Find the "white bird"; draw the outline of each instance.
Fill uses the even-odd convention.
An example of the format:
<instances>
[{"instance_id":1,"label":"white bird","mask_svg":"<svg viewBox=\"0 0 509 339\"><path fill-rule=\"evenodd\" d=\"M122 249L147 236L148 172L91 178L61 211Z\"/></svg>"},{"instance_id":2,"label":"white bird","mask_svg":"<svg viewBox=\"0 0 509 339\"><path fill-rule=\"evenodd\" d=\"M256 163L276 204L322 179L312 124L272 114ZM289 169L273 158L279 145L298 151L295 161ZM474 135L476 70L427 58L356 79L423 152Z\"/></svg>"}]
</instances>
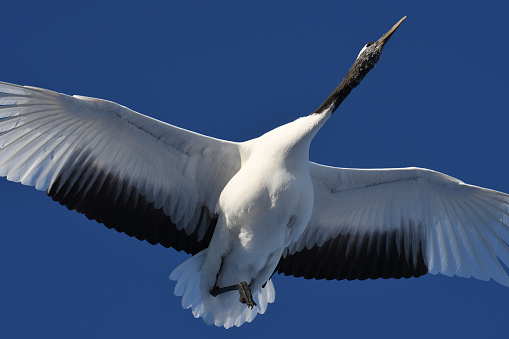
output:
<instances>
[{"instance_id":1,"label":"white bird","mask_svg":"<svg viewBox=\"0 0 509 339\"><path fill-rule=\"evenodd\" d=\"M276 299L271 277L274 272L311 279L364 279L417 277L427 273L495 280L509 287L509 278L502 264L509 265L509 195L470 185L440 173L420 168L386 169L348 169L323 166L309 161L309 147L314 136L350 92L376 64L386 43L405 18L403 18L377 41L369 43L361 50L354 64L338 87L314 113L277 128L255 139L239 143L219 140L181 129L140 114L113 102L78 96L69 96L43 89L0 83L0 176L44 191L56 201L118 231L148 242L185 251L193 256L173 271L170 278L177 281L174 294L182 296L182 306L207 323L227 328L251 321Z\"/></svg>"}]
</instances>

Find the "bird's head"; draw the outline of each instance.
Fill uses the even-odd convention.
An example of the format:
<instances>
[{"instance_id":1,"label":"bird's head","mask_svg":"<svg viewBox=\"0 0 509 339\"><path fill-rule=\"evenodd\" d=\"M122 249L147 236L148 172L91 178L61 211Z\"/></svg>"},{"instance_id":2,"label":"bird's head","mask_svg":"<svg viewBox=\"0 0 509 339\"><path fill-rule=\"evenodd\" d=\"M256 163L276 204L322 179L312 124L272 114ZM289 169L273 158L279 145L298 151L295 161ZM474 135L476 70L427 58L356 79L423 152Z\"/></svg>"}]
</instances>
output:
<instances>
[{"instance_id":1,"label":"bird's head","mask_svg":"<svg viewBox=\"0 0 509 339\"><path fill-rule=\"evenodd\" d=\"M361 50L358 55L356 62L361 61L369 65L370 69L374 67L378 61L385 46L393 34L401 24L406 18L406 16L401 19L386 33L378 40L367 43Z\"/></svg>"},{"instance_id":2,"label":"bird's head","mask_svg":"<svg viewBox=\"0 0 509 339\"><path fill-rule=\"evenodd\" d=\"M386 33L377 41L370 42L363 47L354 63L340 84L326 100L322 105L315 110L313 114L329 112L331 115L349 94L375 66L380 58L383 49L393 34L406 18L406 16L400 20Z\"/></svg>"}]
</instances>

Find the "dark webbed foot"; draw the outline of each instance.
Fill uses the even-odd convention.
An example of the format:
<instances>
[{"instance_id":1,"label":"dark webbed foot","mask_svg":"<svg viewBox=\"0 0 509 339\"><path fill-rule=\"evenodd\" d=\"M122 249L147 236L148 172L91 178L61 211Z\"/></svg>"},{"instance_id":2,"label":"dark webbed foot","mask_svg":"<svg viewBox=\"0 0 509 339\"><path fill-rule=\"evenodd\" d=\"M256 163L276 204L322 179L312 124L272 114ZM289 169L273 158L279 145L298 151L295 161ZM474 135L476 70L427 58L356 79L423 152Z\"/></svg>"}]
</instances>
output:
<instances>
[{"instance_id":1,"label":"dark webbed foot","mask_svg":"<svg viewBox=\"0 0 509 339\"><path fill-rule=\"evenodd\" d=\"M233 291L237 289L240 295L239 300L240 302L245 304L252 309L253 307L257 305L254 301L252 297L251 291L249 285L243 281L238 284L220 288L216 286L210 292L211 295L215 297L221 294L226 292Z\"/></svg>"},{"instance_id":2,"label":"dark webbed foot","mask_svg":"<svg viewBox=\"0 0 509 339\"><path fill-rule=\"evenodd\" d=\"M254 301L252 297L251 291L249 287L246 282L243 281L236 285L240 295L239 300L241 303L245 303L248 307L252 309L253 307L257 305Z\"/></svg>"}]
</instances>

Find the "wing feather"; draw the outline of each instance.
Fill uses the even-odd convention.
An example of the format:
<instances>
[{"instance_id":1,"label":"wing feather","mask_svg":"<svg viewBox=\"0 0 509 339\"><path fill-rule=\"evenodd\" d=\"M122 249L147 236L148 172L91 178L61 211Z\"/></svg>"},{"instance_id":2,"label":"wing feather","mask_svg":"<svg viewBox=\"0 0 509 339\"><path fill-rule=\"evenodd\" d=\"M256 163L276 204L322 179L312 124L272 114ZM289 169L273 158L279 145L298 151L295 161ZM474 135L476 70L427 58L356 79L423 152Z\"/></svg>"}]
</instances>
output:
<instances>
[{"instance_id":1,"label":"wing feather","mask_svg":"<svg viewBox=\"0 0 509 339\"><path fill-rule=\"evenodd\" d=\"M55 200L66 206L119 231L154 244L158 243L194 254L208 245L217 220L215 208L222 189L240 167L239 144L212 138L175 127L140 114L120 105L108 101L78 96L73 97L43 89L0 83L0 176L6 176L8 180L34 186L39 190L44 190Z\"/></svg>"},{"instance_id":2,"label":"wing feather","mask_svg":"<svg viewBox=\"0 0 509 339\"><path fill-rule=\"evenodd\" d=\"M456 179L434 171L416 168L371 170L347 169L328 167L311 163L310 167L315 196L314 210L310 221L302 236L285 250L277 269L279 273L318 279L357 279L396 278L418 276L427 273L473 277L484 280L492 279L509 287L509 279L506 268L509 263L509 196L503 193L465 184ZM304 274L300 268L303 262L315 263Z\"/></svg>"}]
</instances>

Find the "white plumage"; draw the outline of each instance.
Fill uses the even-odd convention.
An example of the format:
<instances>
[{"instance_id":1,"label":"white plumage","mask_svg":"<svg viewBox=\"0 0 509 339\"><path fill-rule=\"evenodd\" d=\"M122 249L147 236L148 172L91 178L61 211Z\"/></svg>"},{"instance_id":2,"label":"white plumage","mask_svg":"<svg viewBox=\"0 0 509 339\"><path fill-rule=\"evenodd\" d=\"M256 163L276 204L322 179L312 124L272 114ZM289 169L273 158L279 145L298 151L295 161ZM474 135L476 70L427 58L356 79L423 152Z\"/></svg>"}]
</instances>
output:
<instances>
[{"instance_id":1,"label":"white plumage","mask_svg":"<svg viewBox=\"0 0 509 339\"><path fill-rule=\"evenodd\" d=\"M238 326L264 312L275 299L275 290L270 278L274 272L317 279L363 279L415 277L428 273L491 279L509 287L509 278L502 264L509 265L509 195L473 186L437 172L417 168L366 170L329 167L309 162L309 146L314 136L339 105L335 98L314 113L277 128L255 139L240 143L218 140L166 124L109 101L61 94L42 89L0 83L0 175L47 192L55 200L112 228L151 243L186 251L194 255L173 271L170 278L177 281L174 294L182 296L182 307L191 308L195 317L202 317L207 323L225 327ZM213 296L211 290L238 284L247 281L256 305L251 308L240 302L238 292L232 291ZM369 59L374 50L366 45L353 67L366 55ZM379 40L383 46L395 29Z\"/></svg>"}]
</instances>

